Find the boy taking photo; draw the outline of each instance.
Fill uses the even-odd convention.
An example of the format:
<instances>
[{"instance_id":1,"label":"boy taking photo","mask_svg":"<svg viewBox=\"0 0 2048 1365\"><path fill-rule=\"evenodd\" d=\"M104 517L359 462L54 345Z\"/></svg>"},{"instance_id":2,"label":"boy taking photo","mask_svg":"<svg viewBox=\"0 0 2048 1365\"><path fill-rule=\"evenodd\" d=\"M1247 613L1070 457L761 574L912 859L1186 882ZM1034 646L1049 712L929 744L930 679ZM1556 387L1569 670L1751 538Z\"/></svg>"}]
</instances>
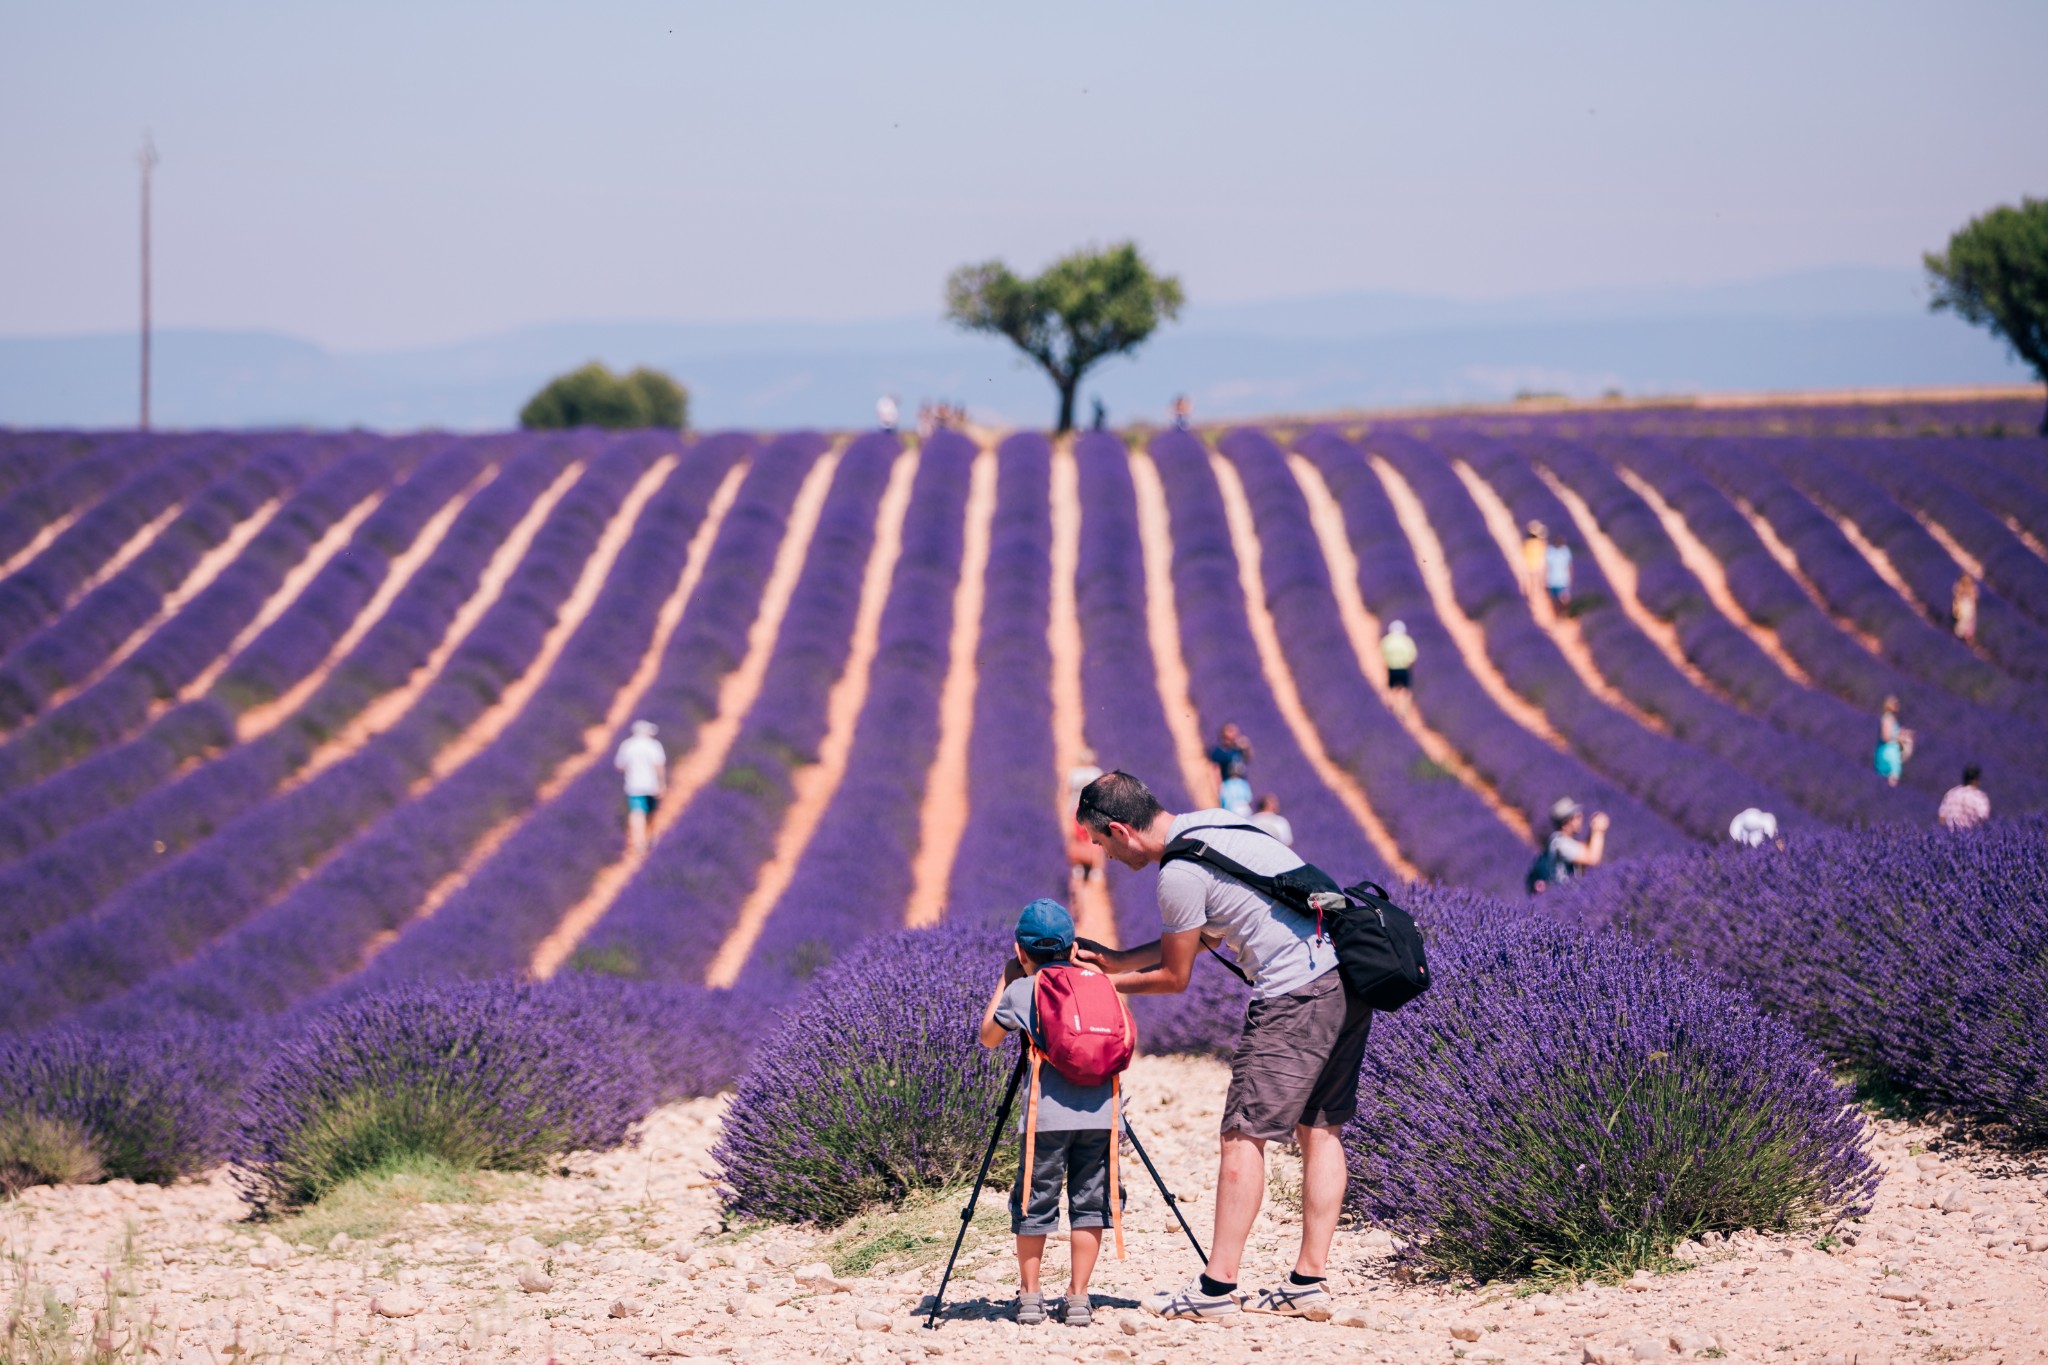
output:
<instances>
[{"instance_id":1,"label":"boy taking photo","mask_svg":"<svg viewBox=\"0 0 2048 1365\"><path fill-rule=\"evenodd\" d=\"M1033 1048L1032 1087L1024 1124L1024 1154L1009 1202L1021 1278L1016 1321L1027 1326L1043 1323L1049 1314L1039 1279L1046 1237L1058 1228L1060 1190L1066 1186L1071 1237L1070 1280L1065 1296L1050 1309L1069 1326L1089 1326L1093 1315L1088 1285L1114 1205L1122 1204L1115 1173L1116 1079L1136 1038L1126 1011L1105 977L1070 961L1076 931L1070 912L1056 901L1040 898L1024 908L1017 925L1015 950L986 1008L979 1035L984 1047L997 1048L1011 1032L1025 1030ZM1052 1038L1041 1024L1040 990L1059 1001ZM1103 1075L1099 1083L1081 1083L1068 1074Z\"/></svg>"}]
</instances>

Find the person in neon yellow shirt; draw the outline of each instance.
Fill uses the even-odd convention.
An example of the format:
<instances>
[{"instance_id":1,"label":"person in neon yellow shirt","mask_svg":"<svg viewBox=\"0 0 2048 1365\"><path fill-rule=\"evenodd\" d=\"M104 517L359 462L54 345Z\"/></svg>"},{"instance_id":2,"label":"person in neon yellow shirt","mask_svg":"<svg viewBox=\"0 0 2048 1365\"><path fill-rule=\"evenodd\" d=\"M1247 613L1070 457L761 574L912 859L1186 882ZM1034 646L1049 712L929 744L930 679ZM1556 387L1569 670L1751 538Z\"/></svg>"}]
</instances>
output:
<instances>
[{"instance_id":1,"label":"person in neon yellow shirt","mask_svg":"<svg viewBox=\"0 0 2048 1365\"><path fill-rule=\"evenodd\" d=\"M1389 624L1379 646L1387 669L1387 686L1395 709L1405 720L1411 703L1411 671L1417 658L1418 650L1403 621L1395 620Z\"/></svg>"}]
</instances>

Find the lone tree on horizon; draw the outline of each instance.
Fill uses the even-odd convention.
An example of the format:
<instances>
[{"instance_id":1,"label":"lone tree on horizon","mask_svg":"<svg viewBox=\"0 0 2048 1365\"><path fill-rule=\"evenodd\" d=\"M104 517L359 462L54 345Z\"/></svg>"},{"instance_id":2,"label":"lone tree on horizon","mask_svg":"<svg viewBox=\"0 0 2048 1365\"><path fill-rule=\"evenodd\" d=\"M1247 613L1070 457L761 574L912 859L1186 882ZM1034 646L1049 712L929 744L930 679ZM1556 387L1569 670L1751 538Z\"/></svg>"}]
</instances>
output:
<instances>
[{"instance_id":1,"label":"lone tree on horizon","mask_svg":"<svg viewBox=\"0 0 2048 1365\"><path fill-rule=\"evenodd\" d=\"M1077 389L1086 371L1103 358L1131 352L1165 321L1176 318L1185 298L1177 277L1154 274L1132 242L1123 242L1101 250L1085 248L1059 259L1033 280L1020 278L999 260L964 266L951 273L945 291L946 317L966 330L991 332L1007 338L1046 371L1059 392L1058 434L1072 430Z\"/></svg>"},{"instance_id":2,"label":"lone tree on horizon","mask_svg":"<svg viewBox=\"0 0 2048 1365\"><path fill-rule=\"evenodd\" d=\"M586 426L614 429L656 428L680 431L687 423L687 391L666 374L642 366L621 377L602 364L594 361L552 380L526 404L518 418L525 429L562 429Z\"/></svg>"},{"instance_id":3,"label":"lone tree on horizon","mask_svg":"<svg viewBox=\"0 0 2048 1365\"><path fill-rule=\"evenodd\" d=\"M2012 350L2048 384L2048 200L2022 198L2019 208L2002 205L1978 217L1952 235L1944 252L1926 254L1923 259L1930 276L1932 310L1952 310L1971 324L1988 327L2006 340ZM2048 409L2044 412L2039 434L2048 437Z\"/></svg>"}]
</instances>

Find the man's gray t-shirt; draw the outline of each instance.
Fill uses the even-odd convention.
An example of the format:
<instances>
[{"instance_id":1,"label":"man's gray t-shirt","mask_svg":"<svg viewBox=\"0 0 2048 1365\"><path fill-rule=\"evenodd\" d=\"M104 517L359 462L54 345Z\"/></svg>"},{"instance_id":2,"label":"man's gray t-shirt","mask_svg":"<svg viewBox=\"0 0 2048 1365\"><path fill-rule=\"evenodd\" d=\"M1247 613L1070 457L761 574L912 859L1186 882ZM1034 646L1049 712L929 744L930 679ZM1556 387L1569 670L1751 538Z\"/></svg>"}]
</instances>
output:
<instances>
[{"instance_id":1,"label":"man's gray t-shirt","mask_svg":"<svg viewBox=\"0 0 2048 1365\"><path fill-rule=\"evenodd\" d=\"M1048 1061L1040 1064L1040 1090L1037 1120L1038 1132L1110 1129L1112 1085L1081 1086L1067 1080ZM994 1015L995 1022L1012 1032L1030 1027L1033 1039L1042 1049L1044 1036L1034 1025L1035 978L1027 974L1006 987ZM1022 1127L1026 1095L1020 1092L1018 1103L1020 1132Z\"/></svg>"},{"instance_id":2,"label":"man's gray t-shirt","mask_svg":"<svg viewBox=\"0 0 2048 1365\"><path fill-rule=\"evenodd\" d=\"M1337 966L1336 950L1328 938L1317 936L1315 921L1279 906L1246 885L1192 860L1177 860L1163 867L1158 877L1157 900L1165 932L1202 929L1222 937L1252 980L1254 998L1265 999L1297 992ZM1304 861L1267 834L1216 828L1202 837L1219 853L1262 875L1274 875L1303 865ZM1245 823L1227 810L1215 809L1179 815L1170 826L1169 841L1207 826L1225 826Z\"/></svg>"}]
</instances>

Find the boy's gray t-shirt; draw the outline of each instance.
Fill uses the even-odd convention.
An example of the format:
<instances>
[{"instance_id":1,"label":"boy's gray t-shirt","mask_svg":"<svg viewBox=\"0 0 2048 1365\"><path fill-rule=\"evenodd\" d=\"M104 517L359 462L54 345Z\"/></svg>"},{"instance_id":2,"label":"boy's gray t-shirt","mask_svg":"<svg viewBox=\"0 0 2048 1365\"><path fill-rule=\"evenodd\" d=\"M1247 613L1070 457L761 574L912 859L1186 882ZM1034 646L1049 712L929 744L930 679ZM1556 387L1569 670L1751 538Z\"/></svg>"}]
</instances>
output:
<instances>
[{"instance_id":1,"label":"boy's gray t-shirt","mask_svg":"<svg viewBox=\"0 0 2048 1365\"><path fill-rule=\"evenodd\" d=\"M1266 999L1299 991L1338 965L1332 941L1317 935L1315 921L1281 907L1244 884L1191 860L1177 860L1163 867L1157 880L1157 899L1163 927L1168 933L1201 928L1222 938L1253 982L1253 998ZM1220 828L1201 836L1219 853L1262 875L1274 875L1303 865L1304 860L1267 834ZM1180 815L1170 825L1169 840L1206 827L1245 824L1228 810L1214 809Z\"/></svg>"},{"instance_id":2,"label":"boy's gray t-shirt","mask_svg":"<svg viewBox=\"0 0 2048 1365\"><path fill-rule=\"evenodd\" d=\"M1038 1131L1110 1130L1112 1085L1080 1086L1065 1079L1048 1061L1040 1064L1040 1092L1037 1123ZM1034 1041L1043 1048L1044 1036L1035 1026L1034 997L1034 976L1026 975L1011 983L1004 991L993 1019L1011 1032L1029 1027ZM1021 1088L1017 1104L1021 1131L1028 1092Z\"/></svg>"}]
</instances>

